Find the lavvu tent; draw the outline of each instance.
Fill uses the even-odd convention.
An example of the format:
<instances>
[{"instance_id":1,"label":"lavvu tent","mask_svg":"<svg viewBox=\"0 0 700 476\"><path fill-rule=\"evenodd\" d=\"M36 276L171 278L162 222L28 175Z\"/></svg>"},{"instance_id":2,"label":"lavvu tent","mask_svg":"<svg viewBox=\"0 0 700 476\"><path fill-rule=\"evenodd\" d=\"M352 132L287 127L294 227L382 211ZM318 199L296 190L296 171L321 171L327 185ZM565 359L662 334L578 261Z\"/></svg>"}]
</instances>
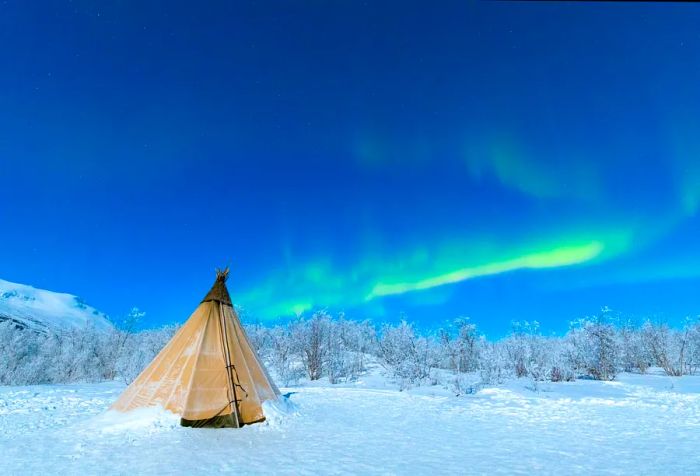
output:
<instances>
[{"instance_id":1,"label":"lavvu tent","mask_svg":"<svg viewBox=\"0 0 700 476\"><path fill-rule=\"evenodd\" d=\"M250 343L234 309L225 283L228 276L228 268L222 271L218 270L214 285L194 312L174 337L127 389L112 406L113 410L124 412L143 407L160 406L181 416L181 425L195 427L237 427L265 420L262 402L279 398L279 392Z\"/></svg>"}]
</instances>

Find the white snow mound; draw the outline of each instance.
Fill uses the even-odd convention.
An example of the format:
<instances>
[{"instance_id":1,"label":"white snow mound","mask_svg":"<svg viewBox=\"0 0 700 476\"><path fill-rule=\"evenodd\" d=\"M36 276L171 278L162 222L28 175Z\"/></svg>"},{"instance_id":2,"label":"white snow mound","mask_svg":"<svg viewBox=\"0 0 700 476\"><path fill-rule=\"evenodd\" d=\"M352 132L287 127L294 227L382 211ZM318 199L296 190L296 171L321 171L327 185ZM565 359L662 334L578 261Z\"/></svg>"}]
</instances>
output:
<instances>
[{"instance_id":1,"label":"white snow mound","mask_svg":"<svg viewBox=\"0 0 700 476\"><path fill-rule=\"evenodd\" d=\"M298 415L297 407L286 397L282 396L275 400L268 400L262 403L263 412L265 416L265 422L268 426L275 427L281 426L292 416Z\"/></svg>"},{"instance_id":2,"label":"white snow mound","mask_svg":"<svg viewBox=\"0 0 700 476\"><path fill-rule=\"evenodd\" d=\"M128 431L134 431L152 433L167 430L171 430L180 426L180 416L177 415L161 407L155 406L153 407L141 408L126 412L121 412L110 410L94 417L86 421L84 426L86 430L94 432L95 429L104 434L118 433Z\"/></svg>"},{"instance_id":3,"label":"white snow mound","mask_svg":"<svg viewBox=\"0 0 700 476\"><path fill-rule=\"evenodd\" d=\"M39 289L26 285L14 283L0 279L0 322L10 320L21 326L43 331L50 330L68 330L72 328L80 328L91 325L100 330L106 330L112 327L105 314L86 304L79 298L70 294L60 293Z\"/></svg>"}]
</instances>

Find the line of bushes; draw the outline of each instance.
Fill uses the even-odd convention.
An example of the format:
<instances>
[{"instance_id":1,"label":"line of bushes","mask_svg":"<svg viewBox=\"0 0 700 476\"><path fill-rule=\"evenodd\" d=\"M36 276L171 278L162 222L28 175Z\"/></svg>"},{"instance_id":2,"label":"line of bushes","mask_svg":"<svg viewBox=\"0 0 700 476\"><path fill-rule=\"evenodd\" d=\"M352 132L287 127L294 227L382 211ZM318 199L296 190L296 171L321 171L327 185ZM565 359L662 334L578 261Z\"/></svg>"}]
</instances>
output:
<instances>
[{"instance_id":1,"label":"line of bushes","mask_svg":"<svg viewBox=\"0 0 700 476\"><path fill-rule=\"evenodd\" d=\"M409 322L379 326L369 321L356 321L322 312L281 325L266 326L258 324L245 326L252 344L283 385L291 385L304 378L314 381L325 377L333 384L358 378L366 369L369 362L376 362L384 368L386 374L403 388L415 385L443 384L459 394L472 392L478 386L497 384L509 378L529 378L534 385L544 381L569 381L581 378L613 380L620 371L644 373L652 366L660 367L670 377L700 373L700 322L689 320L680 328L673 328L663 323L647 320L637 325L606 310L598 316L575 321L564 336L547 336L542 334L536 322L514 323L510 334L498 340L488 340L479 331L477 326L467 318L456 319L436 332L422 334ZM0 324L0 385L21 385L50 383L93 382L116 379L130 383L177 331L177 326L135 332L134 323L144 315L134 308L125 324L108 332L98 331L90 327L55 333L43 333L19 328L8 321Z\"/></svg>"}]
</instances>

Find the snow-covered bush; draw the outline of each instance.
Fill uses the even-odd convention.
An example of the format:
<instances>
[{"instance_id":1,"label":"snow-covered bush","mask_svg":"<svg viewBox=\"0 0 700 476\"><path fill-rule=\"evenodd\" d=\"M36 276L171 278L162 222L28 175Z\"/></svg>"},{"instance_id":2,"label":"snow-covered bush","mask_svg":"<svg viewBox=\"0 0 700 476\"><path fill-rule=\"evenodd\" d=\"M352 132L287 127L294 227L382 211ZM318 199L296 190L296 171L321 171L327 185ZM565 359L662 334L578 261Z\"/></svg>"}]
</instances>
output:
<instances>
[{"instance_id":1,"label":"snow-covered bush","mask_svg":"<svg viewBox=\"0 0 700 476\"><path fill-rule=\"evenodd\" d=\"M141 331L132 334L125 344L121 352L116 360L116 374L117 378L127 384L131 383L172 338L179 329L179 326L166 326L161 328Z\"/></svg>"},{"instance_id":2,"label":"snow-covered bush","mask_svg":"<svg viewBox=\"0 0 700 476\"><path fill-rule=\"evenodd\" d=\"M700 365L700 330L697 323L687 320L685 326L680 330L671 329L667 324L647 321L643 326L641 332L642 341L653 363L662 368L667 375L674 376L680 376L695 373Z\"/></svg>"},{"instance_id":3,"label":"snow-covered bush","mask_svg":"<svg viewBox=\"0 0 700 476\"><path fill-rule=\"evenodd\" d=\"M688 332L688 341L689 345L688 356L688 362L687 366L690 374L697 374L700 370L700 322L696 319L694 322L689 320L686 325Z\"/></svg>"},{"instance_id":4,"label":"snow-covered bush","mask_svg":"<svg viewBox=\"0 0 700 476\"><path fill-rule=\"evenodd\" d=\"M25 385L51 383L96 382L105 380L120 379L129 383L171 338L176 329L172 327L136 332L129 332L116 330L107 332L101 331L89 326L84 328L58 332L45 333L19 328L3 322L0 326L0 385Z\"/></svg>"},{"instance_id":5,"label":"snow-covered bush","mask_svg":"<svg viewBox=\"0 0 700 476\"><path fill-rule=\"evenodd\" d=\"M317 312L308 320L301 319L290 324L290 336L295 350L298 354L300 358L309 380L318 380L323 376L324 366L327 356L329 343L328 336L330 324L330 316L324 312Z\"/></svg>"},{"instance_id":6,"label":"snow-covered bush","mask_svg":"<svg viewBox=\"0 0 700 476\"><path fill-rule=\"evenodd\" d=\"M698 373L700 369L700 321L688 320L680 330L661 323L647 322L640 327L619 319L606 309L598 318L577 320L564 337L542 336L536 322L515 323L510 333L502 339L490 341L478 333L476 325L466 318L456 319L435 334L421 334L409 322L383 326L380 331L369 321L360 322L322 312L271 327L256 323L245 326L250 343L284 386L294 384L305 376L311 381L326 377L331 384L357 379L366 369L368 361L379 362L403 389L413 385L440 384L460 395L473 392L477 386L498 384L509 378L529 378L534 389L543 381L568 381L580 376L603 380L613 380L618 372L645 372L651 365L661 367L668 375L675 376ZM59 332L41 332L19 327L10 320L0 322L0 385L83 382L117 379L130 384L179 329L174 327L136 331L136 324L144 314L133 308L120 325L108 331L88 327Z\"/></svg>"},{"instance_id":7,"label":"snow-covered bush","mask_svg":"<svg viewBox=\"0 0 700 476\"><path fill-rule=\"evenodd\" d=\"M429 377L431 369L437 367L439 359L435 346L428 338L417 336L412 324L402 321L398 326L384 326L378 344L378 356L382 364L399 383L404 388Z\"/></svg>"},{"instance_id":8,"label":"snow-covered bush","mask_svg":"<svg viewBox=\"0 0 700 476\"><path fill-rule=\"evenodd\" d=\"M483 385L493 385L502 383L506 377L507 359L505 347L500 342L496 343L488 342L482 339L481 349L479 361L479 374Z\"/></svg>"},{"instance_id":9,"label":"snow-covered bush","mask_svg":"<svg viewBox=\"0 0 700 476\"><path fill-rule=\"evenodd\" d=\"M526 321L522 322L513 322L511 334L502 341L507 359L507 365L506 370L512 375L519 378L531 376L539 379L546 371L547 364L546 353L542 348L543 340L539 333L539 324L536 322L530 323Z\"/></svg>"},{"instance_id":10,"label":"snow-covered bush","mask_svg":"<svg viewBox=\"0 0 700 476\"><path fill-rule=\"evenodd\" d=\"M376 333L374 325L368 321L359 322L345 319L344 315L340 314L339 319L331 321L331 333L334 343L329 347L330 351L329 358L334 360L336 364L330 364L334 369L334 377L331 381L341 378L348 380L354 380L365 370L366 360L368 355L376 352Z\"/></svg>"},{"instance_id":11,"label":"snow-covered bush","mask_svg":"<svg viewBox=\"0 0 700 476\"><path fill-rule=\"evenodd\" d=\"M8 320L0 323L0 385L6 385L15 384L20 385L38 382L37 370L40 370L39 362L35 357L38 353L39 346L43 343L44 339L34 332L19 328L12 322Z\"/></svg>"},{"instance_id":12,"label":"snow-covered bush","mask_svg":"<svg viewBox=\"0 0 700 476\"><path fill-rule=\"evenodd\" d=\"M545 381L569 381L574 379L575 375L565 356L565 350L560 339L542 336L539 330L539 323L535 321L513 322L511 333L496 344L501 347L504 358L504 373L510 377L529 378L534 382Z\"/></svg>"},{"instance_id":13,"label":"snow-covered bush","mask_svg":"<svg viewBox=\"0 0 700 476\"><path fill-rule=\"evenodd\" d=\"M258 350L262 358L267 360L277 375L281 380L282 384L286 386L297 383L300 378L304 375L304 371L300 364L296 358L296 349L294 344L288 327L276 326L269 331L266 342L268 347L266 352L264 347Z\"/></svg>"},{"instance_id":14,"label":"snow-covered bush","mask_svg":"<svg viewBox=\"0 0 700 476\"><path fill-rule=\"evenodd\" d=\"M265 342L259 352L272 367L286 385L298 381L301 376L299 370L310 380L317 380L325 376L332 383L356 379L365 369L366 360L368 355L376 352L376 334L374 326L369 321L359 322L345 319L342 314L335 318L325 312L316 312L310 319L300 318L290 323L286 327L277 326L267 334Z\"/></svg>"},{"instance_id":15,"label":"snow-covered bush","mask_svg":"<svg viewBox=\"0 0 700 476\"><path fill-rule=\"evenodd\" d=\"M545 339L545 345L549 355L549 360L548 364L549 368L548 374L546 379L553 382L572 381L576 380L576 371L571 365L567 357L567 343L565 339L550 337Z\"/></svg>"},{"instance_id":16,"label":"snow-covered bush","mask_svg":"<svg viewBox=\"0 0 700 476\"><path fill-rule=\"evenodd\" d=\"M469 318L457 318L453 322L447 329L441 329L439 333L439 344L440 360L443 367L454 370L458 373L472 372L477 370L479 362L479 346L480 338L477 331L477 326L470 322Z\"/></svg>"},{"instance_id":17,"label":"snow-covered bush","mask_svg":"<svg viewBox=\"0 0 700 476\"><path fill-rule=\"evenodd\" d=\"M652 360L644 341L641 329L628 320L620 325L617 332L618 347L620 352L619 359L622 371L627 372L636 372L645 373L652 363Z\"/></svg>"},{"instance_id":18,"label":"snow-covered bush","mask_svg":"<svg viewBox=\"0 0 700 476\"><path fill-rule=\"evenodd\" d=\"M618 372L618 360L619 352L615 328L612 324L605 321L605 316L594 319L582 319L574 322L566 338L568 344L567 361L575 372L585 375L597 380L613 380Z\"/></svg>"},{"instance_id":19,"label":"snow-covered bush","mask_svg":"<svg viewBox=\"0 0 700 476\"><path fill-rule=\"evenodd\" d=\"M257 353L261 356L271 346L270 339L271 328L263 326L262 324L257 323L244 326L250 344Z\"/></svg>"}]
</instances>

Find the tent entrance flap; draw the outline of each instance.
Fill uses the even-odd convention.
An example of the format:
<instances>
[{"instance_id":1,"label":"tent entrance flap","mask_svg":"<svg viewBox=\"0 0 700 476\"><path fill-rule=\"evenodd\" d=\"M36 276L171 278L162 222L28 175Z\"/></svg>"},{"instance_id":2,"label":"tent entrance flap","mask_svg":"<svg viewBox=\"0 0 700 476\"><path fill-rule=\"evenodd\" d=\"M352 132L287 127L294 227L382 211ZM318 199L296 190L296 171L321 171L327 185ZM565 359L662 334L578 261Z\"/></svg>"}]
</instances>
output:
<instances>
[{"instance_id":1,"label":"tent entrance flap","mask_svg":"<svg viewBox=\"0 0 700 476\"><path fill-rule=\"evenodd\" d=\"M229 415L224 415L213 417L209 419L199 420L189 420L182 418L180 421L181 426L195 428L239 428L244 425L258 423L265 421L265 416L258 420L247 422L238 427L233 414L227 414Z\"/></svg>"},{"instance_id":2,"label":"tent entrance flap","mask_svg":"<svg viewBox=\"0 0 700 476\"><path fill-rule=\"evenodd\" d=\"M208 419L198 420L188 420L184 418L181 418L180 423L182 427L201 428L239 428L233 414L227 414L213 417Z\"/></svg>"}]
</instances>

